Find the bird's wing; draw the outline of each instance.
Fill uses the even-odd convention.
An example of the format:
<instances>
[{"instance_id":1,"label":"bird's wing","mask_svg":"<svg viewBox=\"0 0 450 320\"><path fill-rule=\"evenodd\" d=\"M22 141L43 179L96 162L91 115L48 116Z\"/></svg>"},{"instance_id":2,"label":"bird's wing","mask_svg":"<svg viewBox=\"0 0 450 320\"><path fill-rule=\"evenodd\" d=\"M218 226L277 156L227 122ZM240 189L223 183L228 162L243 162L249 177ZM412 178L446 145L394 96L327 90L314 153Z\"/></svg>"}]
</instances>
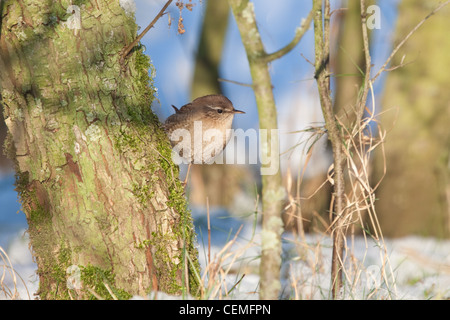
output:
<instances>
[{"instance_id":1,"label":"bird's wing","mask_svg":"<svg viewBox=\"0 0 450 320\"><path fill-rule=\"evenodd\" d=\"M184 105L178 110L175 111L178 113L182 113L187 112L193 108L193 104L191 103L189 103Z\"/></svg>"},{"instance_id":2,"label":"bird's wing","mask_svg":"<svg viewBox=\"0 0 450 320\"><path fill-rule=\"evenodd\" d=\"M179 109L174 106L171 106L175 109L176 113L169 116L166 120L164 125L165 129L171 131L172 127L179 123L181 121L185 122L187 124L191 124L195 121L201 121L202 119L202 114L199 112L191 112L193 108L199 107L192 104L193 103L188 103Z\"/></svg>"}]
</instances>

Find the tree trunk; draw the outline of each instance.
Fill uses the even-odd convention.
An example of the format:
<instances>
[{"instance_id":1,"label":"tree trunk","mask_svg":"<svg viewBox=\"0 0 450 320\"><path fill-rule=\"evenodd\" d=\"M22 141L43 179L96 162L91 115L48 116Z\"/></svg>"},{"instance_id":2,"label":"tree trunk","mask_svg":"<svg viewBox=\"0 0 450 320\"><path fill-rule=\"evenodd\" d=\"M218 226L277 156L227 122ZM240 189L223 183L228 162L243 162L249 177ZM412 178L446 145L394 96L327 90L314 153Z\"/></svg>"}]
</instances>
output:
<instances>
[{"instance_id":1,"label":"tree trunk","mask_svg":"<svg viewBox=\"0 0 450 320\"><path fill-rule=\"evenodd\" d=\"M228 22L229 7L227 1L215 0L210 0L206 2L206 6L200 39L195 61L194 77L191 91L193 99L202 96L210 94L221 94L222 92L219 81L219 65L221 61L222 54Z\"/></svg>"},{"instance_id":2,"label":"tree trunk","mask_svg":"<svg viewBox=\"0 0 450 320\"><path fill-rule=\"evenodd\" d=\"M198 47L195 59L195 67L191 90L191 96L192 100L201 96L212 94L223 94L219 81L219 68L228 22L229 7L227 1L215 0L208 0L206 4L203 23ZM207 196L211 206L224 206L229 197L228 196L233 187L229 185L230 180L227 172L231 167L213 163L210 165L199 165L193 164L191 168L189 180L191 187L189 191L189 202L193 205L205 205Z\"/></svg>"},{"instance_id":3,"label":"tree trunk","mask_svg":"<svg viewBox=\"0 0 450 320\"><path fill-rule=\"evenodd\" d=\"M274 98L269 70L267 54L264 49L256 23L253 3L246 0L230 0L228 1L238 26L242 41L246 51L253 83L252 85L256 100L258 110L260 130L267 130L267 136L266 141L262 142L262 158L270 158L269 162L264 159L261 167L262 183L262 206L263 216L262 221L261 244L262 250L261 255L260 276L261 280L260 289L260 299L278 299L281 287L280 278L281 256L282 250L281 241L284 225L282 219L282 203L286 196L286 192L282 185L281 174L279 168L279 142L277 116L277 112Z\"/></svg>"},{"instance_id":4,"label":"tree trunk","mask_svg":"<svg viewBox=\"0 0 450 320\"><path fill-rule=\"evenodd\" d=\"M1 101L1 94L0 96L0 149L3 150L3 145L7 135L7 129L3 116L3 107ZM4 153L0 151L0 175L3 173L10 173L13 167L12 161L6 157Z\"/></svg>"},{"instance_id":5,"label":"tree trunk","mask_svg":"<svg viewBox=\"0 0 450 320\"><path fill-rule=\"evenodd\" d=\"M147 70L152 66L140 47L133 51L122 66L119 62L119 52L136 37L137 27L132 16L119 6L119 1L79 1L73 6L70 1L9 0L1 2L0 57L0 86L6 124L9 130L7 145L9 155L16 162L17 188L29 226L30 241L37 264L40 284L38 294L41 299L125 298L137 294L144 295L153 289L177 294L188 288L195 294L197 283L193 270L198 268L192 222L178 177L178 168L172 164L170 145L150 107L155 92Z\"/></svg>"},{"instance_id":6,"label":"tree trunk","mask_svg":"<svg viewBox=\"0 0 450 320\"><path fill-rule=\"evenodd\" d=\"M450 65L450 42L448 38L450 8L446 7L426 22L405 44L392 61L392 67L400 64L404 55L406 55L404 62L413 62L388 73L382 105L381 123L388 132L386 137L385 150L387 172L377 192L376 206L381 228L385 236L393 237L404 236L412 233L430 236L449 236L449 172L450 132L448 128L450 121L450 90L449 92L450 75L446 66ZM402 1L399 7L399 18L394 42L398 43L426 14L438 5L439 1ZM375 160L375 178L376 182L384 173L384 157L380 150Z\"/></svg>"},{"instance_id":7,"label":"tree trunk","mask_svg":"<svg viewBox=\"0 0 450 320\"><path fill-rule=\"evenodd\" d=\"M321 0L313 0L313 9L315 13L314 22L315 64L315 78L317 83L321 107L325 122L325 126L332 149L333 159L333 191L334 203L332 219L332 233L333 243L331 267L332 295L333 299L338 299L343 282L343 273L344 247L347 229L346 224L346 216L348 213L345 206L345 171L346 155L344 151L344 146L341 129L338 125L335 112L332 101L329 75L330 47L329 41L330 29L330 2Z\"/></svg>"},{"instance_id":8,"label":"tree trunk","mask_svg":"<svg viewBox=\"0 0 450 320\"><path fill-rule=\"evenodd\" d=\"M365 63L364 54L363 39L361 27L361 19L360 2L348 0L347 3L347 10L338 12L340 21L337 42L336 55L336 59L331 58L334 65L334 72L336 76L334 79L335 85L335 98L334 106L335 112L346 126L349 127L356 121L356 114L355 107L363 80L364 75L359 71L364 69ZM336 60L334 64L332 60Z\"/></svg>"}]
</instances>

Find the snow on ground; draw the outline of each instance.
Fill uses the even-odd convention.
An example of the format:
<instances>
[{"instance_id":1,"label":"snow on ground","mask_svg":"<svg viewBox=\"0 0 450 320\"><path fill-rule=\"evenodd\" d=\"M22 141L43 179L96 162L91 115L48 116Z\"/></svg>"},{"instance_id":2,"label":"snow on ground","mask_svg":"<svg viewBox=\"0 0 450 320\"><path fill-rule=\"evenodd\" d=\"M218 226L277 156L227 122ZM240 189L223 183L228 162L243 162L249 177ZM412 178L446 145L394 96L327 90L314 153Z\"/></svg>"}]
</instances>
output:
<instances>
[{"instance_id":1,"label":"snow on ground","mask_svg":"<svg viewBox=\"0 0 450 320\"><path fill-rule=\"evenodd\" d=\"M385 239L385 246L372 239L357 237L348 240L347 263L345 273L348 278L342 293L345 299L450 299L450 241L411 236L399 239ZM258 270L259 266L259 229L252 214L245 219L229 215L224 209L211 210L211 247L208 246L207 220L205 211L194 209L193 213L198 234L199 258L204 272L209 264L208 275L212 275L210 281L206 276L204 282L207 289L204 298L225 299L257 299L259 284ZM302 241L286 233L283 240L282 299L330 299L330 281L331 238L321 235L306 235ZM16 288L21 299L33 299L38 286L38 280L35 274L35 266L28 248L28 240L24 228L9 234L8 240L1 232L1 246L5 250L16 273ZM3 287L11 290L10 297L0 293L0 298L9 300L14 291L14 283L6 262L0 259L0 277ZM212 269L210 260L219 264L221 269ZM160 299L171 298L159 292L155 298ZM4 224L2 230L6 229Z\"/></svg>"},{"instance_id":2,"label":"snow on ground","mask_svg":"<svg viewBox=\"0 0 450 320\"><path fill-rule=\"evenodd\" d=\"M441 240L413 236L397 239L385 239L384 242L361 236L348 239L345 271L346 281L342 294L345 299L450 299L450 240ZM330 280L332 241L327 235L306 235L304 240L299 239L290 234L283 234L283 265L281 270L282 286L281 299L331 299ZM245 274L233 293L230 294L230 298L257 298L259 258L259 227L254 229L254 220L251 215L245 220L230 216L225 210L218 210L211 214L211 258L221 251L225 242L231 240L240 226L243 225L234 245L228 252L235 252L237 257L232 268L227 277L229 290ZM207 265L207 235L206 215L204 211L194 215L200 243L205 242L199 248L200 261L203 268ZM213 226L220 225L220 229Z\"/></svg>"}]
</instances>

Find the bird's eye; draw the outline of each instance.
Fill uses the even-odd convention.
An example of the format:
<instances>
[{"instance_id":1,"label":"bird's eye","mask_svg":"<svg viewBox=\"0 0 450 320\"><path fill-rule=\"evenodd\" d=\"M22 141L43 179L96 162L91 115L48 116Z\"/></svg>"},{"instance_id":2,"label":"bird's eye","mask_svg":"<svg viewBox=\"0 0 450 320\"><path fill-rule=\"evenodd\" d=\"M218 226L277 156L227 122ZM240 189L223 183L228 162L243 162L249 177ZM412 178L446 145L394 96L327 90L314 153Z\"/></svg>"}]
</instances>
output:
<instances>
[{"instance_id":1,"label":"bird's eye","mask_svg":"<svg viewBox=\"0 0 450 320\"><path fill-rule=\"evenodd\" d=\"M217 111L219 114L223 113L223 110L221 109L217 109Z\"/></svg>"}]
</instances>

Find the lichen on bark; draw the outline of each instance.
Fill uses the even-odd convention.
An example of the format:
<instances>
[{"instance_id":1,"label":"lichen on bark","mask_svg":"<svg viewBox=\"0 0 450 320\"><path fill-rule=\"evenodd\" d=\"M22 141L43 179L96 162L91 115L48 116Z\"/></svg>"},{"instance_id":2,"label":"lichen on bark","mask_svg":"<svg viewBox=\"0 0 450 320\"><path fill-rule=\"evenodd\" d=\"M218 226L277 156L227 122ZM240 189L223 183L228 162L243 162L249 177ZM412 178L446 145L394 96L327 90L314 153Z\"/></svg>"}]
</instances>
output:
<instances>
[{"instance_id":1,"label":"lichen on bark","mask_svg":"<svg viewBox=\"0 0 450 320\"><path fill-rule=\"evenodd\" d=\"M177 173L178 168L171 161L170 145L156 117L150 107L155 95L153 83L147 72L153 68L142 47L137 47L123 65L119 63L121 49L136 37L137 27L133 17L126 14L117 2L106 1L50 2L20 0L2 2L0 40L0 87L9 134L8 152L16 162L17 186L23 210L27 216L31 243L38 267L41 299L91 298L88 288L95 291L87 281L80 292L66 287L67 268L73 264L84 270L94 269L108 275L109 286L130 294L146 294L151 290L160 290L172 293L181 293L185 271L183 255L186 249L194 262L187 267L191 271L198 266L192 221ZM80 15L80 24L69 23L77 11ZM196 282L192 275L190 288L195 290ZM75 5L80 8L67 13L67 8Z\"/></svg>"}]
</instances>

